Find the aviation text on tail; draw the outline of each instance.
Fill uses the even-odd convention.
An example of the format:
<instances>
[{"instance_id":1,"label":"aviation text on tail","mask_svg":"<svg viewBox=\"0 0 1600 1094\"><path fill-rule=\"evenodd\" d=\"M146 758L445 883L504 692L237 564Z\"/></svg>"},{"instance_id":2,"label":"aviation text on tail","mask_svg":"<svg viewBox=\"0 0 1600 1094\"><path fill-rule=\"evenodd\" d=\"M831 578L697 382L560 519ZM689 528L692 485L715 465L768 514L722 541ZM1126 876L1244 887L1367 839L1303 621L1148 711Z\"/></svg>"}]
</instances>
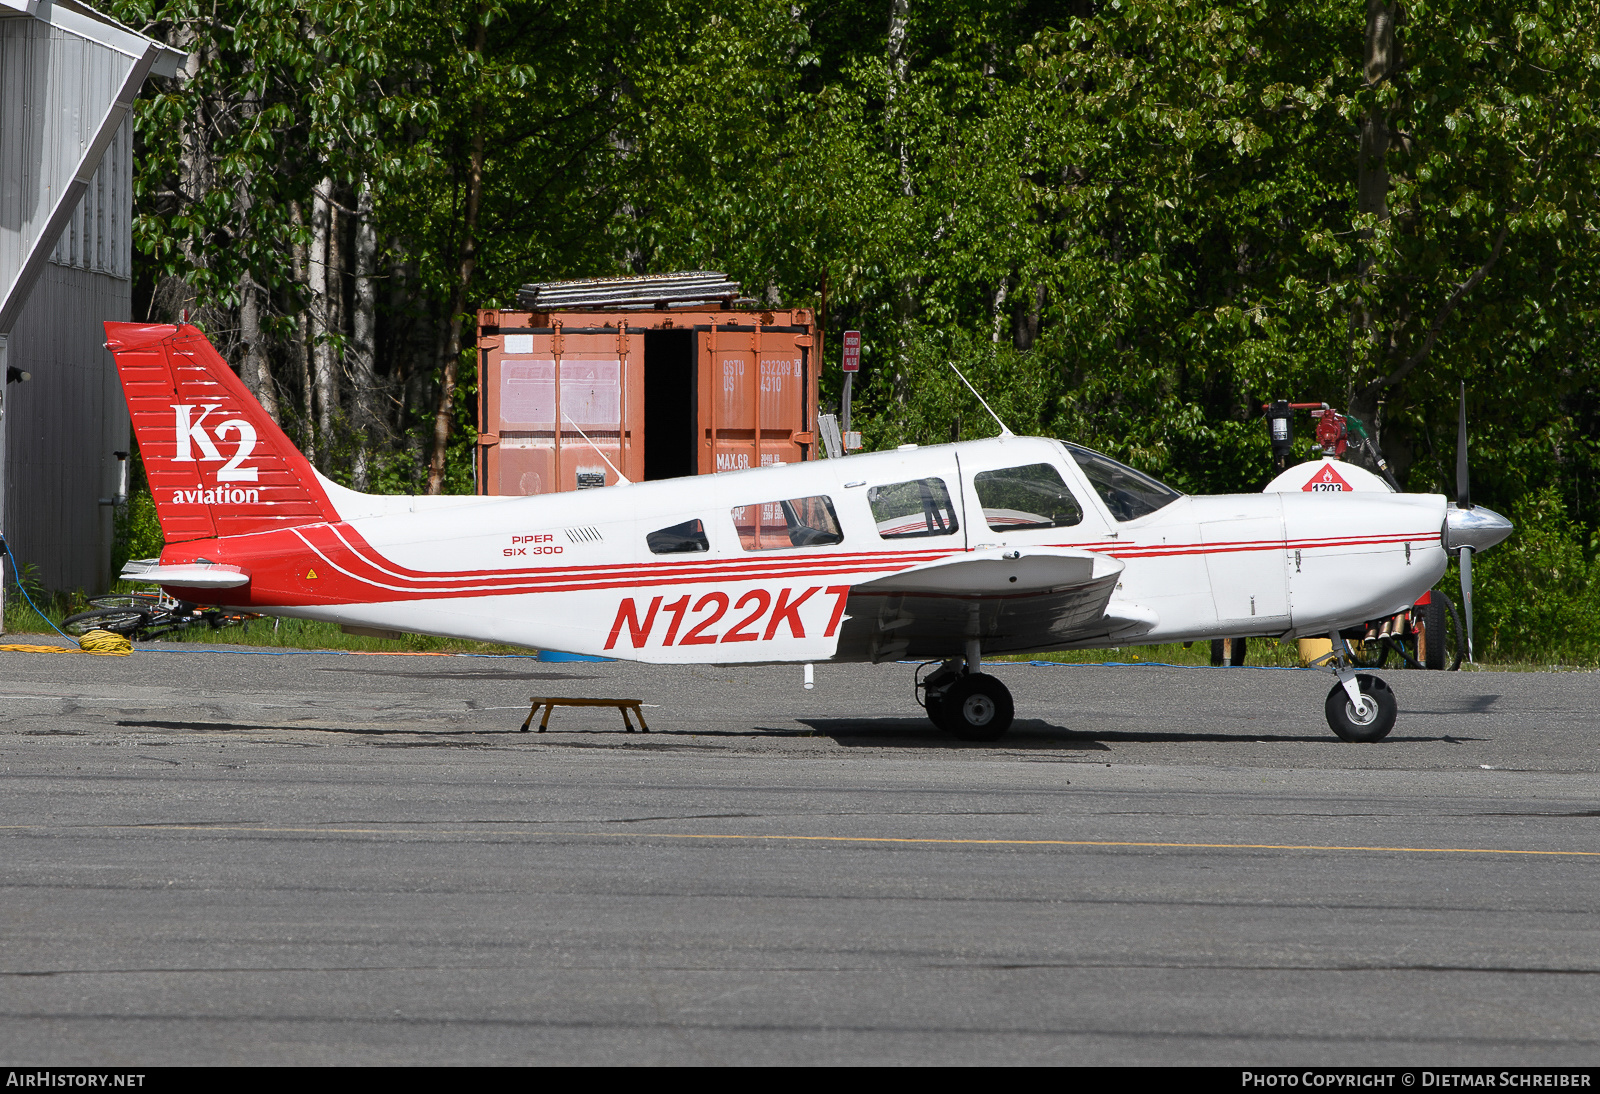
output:
<instances>
[{"instance_id":1,"label":"aviation text on tail","mask_svg":"<svg viewBox=\"0 0 1600 1094\"><path fill-rule=\"evenodd\" d=\"M161 526L168 543L243 534L340 519L313 468L198 329L189 325L177 326L106 322L107 346L115 357Z\"/></svg>"}]
</instances>

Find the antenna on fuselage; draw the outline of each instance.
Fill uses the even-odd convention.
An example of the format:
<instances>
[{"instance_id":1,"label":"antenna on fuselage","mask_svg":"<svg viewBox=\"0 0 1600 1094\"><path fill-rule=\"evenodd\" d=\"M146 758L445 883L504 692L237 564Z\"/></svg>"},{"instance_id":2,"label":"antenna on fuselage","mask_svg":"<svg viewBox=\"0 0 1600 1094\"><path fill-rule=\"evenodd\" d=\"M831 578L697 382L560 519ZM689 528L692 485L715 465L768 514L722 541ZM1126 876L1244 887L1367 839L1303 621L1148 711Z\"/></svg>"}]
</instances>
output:
<instances>
[{"instance_id":1,"label":"antenna on fuselage","mask_svg":"<svg viewBox=\"0 0 1600 1094\"><path fill-rule=\"evenodd\" d=\"M1012 432L966 378L955 364L947 360L947 363L983 406L986 411L991 415L1000 427L1002 437L1015 436Z\"/></svg>"},{"instance_id":2,"label":"antenna on fuselage","mask_svg":"<svg viewBox=\"0 0 1600 1094\"><path fill-rule=\"evenodd\" d=\"M576 422L575 423L563 408L562 415L574 428L591 448L603 459L617 477L618 481L617 485L632 485L631 481L615 466L601 449L593 442Z\"/></svg>"}]
</instances>

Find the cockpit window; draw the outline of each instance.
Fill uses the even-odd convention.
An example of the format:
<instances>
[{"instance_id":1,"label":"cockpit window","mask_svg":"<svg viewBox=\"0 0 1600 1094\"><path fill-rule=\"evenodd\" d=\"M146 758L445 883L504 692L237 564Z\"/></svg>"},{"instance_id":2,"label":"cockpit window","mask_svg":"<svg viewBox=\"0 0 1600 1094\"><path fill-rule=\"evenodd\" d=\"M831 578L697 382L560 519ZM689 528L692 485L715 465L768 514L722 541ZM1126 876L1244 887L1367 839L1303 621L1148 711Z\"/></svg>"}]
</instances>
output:
<instances>
[{"instance_id":1,"label":"cockpit window","mask_svg":"<svg viewBox=\"0 0 1600 1094\"><path fill-rule=\"evenodd\" d=\"M1065 446L1117 521L1129 521L1153 513L1181 497L1181 494L1151 477L1101 454L1067 442Z\"/></svg>"},{"instance_id":2,"label":"cockpit window","mask_svg":"<svg viewBox=\"0 0 1600 1094\"><path fill-rule=\"evenodd\" d=\"M883 538L912 538L951 535L958 531L958 523L950 497L943 480L935 477L896 484L872 487L868 492L868 498L879 535Z\"/></svg>"},{"instance_id":3,"label":"cockpit window","mask_svg":"<svg viewBox=\"0 0 1600 1094\"><path fill-rule=\"evenodd\" d=\"M1012 531L1073 526L1083 521L1083 511L1054 466L1044 463L977 473L973 482L988 525L993 531Z\"/></svg>"},{"instance_id":4,"label":"cockpit window","mask_svg":"<svg viewBox=\"0 0 1600 1094\"><path fill-rule=\"evenodd\" d=\"M663 554L705 552L709 550L709 543L701 520L695 519L647 534L647 545L652 553Z\"/></svg>"}]
</instances>

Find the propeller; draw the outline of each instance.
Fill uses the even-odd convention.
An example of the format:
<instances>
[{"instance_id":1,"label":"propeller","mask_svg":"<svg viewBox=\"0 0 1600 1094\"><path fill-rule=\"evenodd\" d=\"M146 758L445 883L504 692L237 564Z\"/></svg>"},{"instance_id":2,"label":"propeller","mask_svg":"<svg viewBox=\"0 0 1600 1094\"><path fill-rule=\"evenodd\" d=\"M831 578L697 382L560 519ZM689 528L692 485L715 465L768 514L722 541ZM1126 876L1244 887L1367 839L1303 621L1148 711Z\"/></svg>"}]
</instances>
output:
<instances>
[{"instance_id":1,"label":"propeller","mask_svg":"<svg viewBox=\"0 0 1600 1094\"><path fill-rule=\"evenodd\" d=\"M1460 388L1460 399L1456 480L1457 508L1463 511L1472 510L1468 464L1467 418L1465 384L1462 380ZM1459 552L1461 585L1467 634L1467 659L1469 663L1473 662L1472 558L1474 548L1464 544Z\"/></svg>"}]
</instances>

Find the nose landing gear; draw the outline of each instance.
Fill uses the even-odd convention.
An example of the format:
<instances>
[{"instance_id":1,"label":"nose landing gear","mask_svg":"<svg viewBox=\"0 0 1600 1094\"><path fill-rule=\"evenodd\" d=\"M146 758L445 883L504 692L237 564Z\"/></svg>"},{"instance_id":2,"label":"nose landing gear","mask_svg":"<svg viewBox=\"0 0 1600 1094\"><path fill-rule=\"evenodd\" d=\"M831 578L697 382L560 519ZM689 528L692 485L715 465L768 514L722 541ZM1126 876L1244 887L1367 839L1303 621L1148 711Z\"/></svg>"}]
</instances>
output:
<instances>
[{"instance_id":1,"label":"nose landing gear","mask_svg":"<svg viewBox=\"0 0 1600 1094\"><path fill-rule=\"evenodd\" d=\"M1336 631L1331 633L1333 651L1325 656L1323 664L1337 675L1339 680L1330 691L1325 702L1325 713L1331 729L1341 739L1354 742L1375 742L1387 736L1393 728L1397 715L1397 701L1393 693L1381 678L1368 674L1355 672L1349 650L1341 635Z\"/></svg>"},{"instance_id":2,"label":"nose landing gear","mask_svg":"<svg viewBox=\"0 0 1600 1094\"><path fill-rule=\"evenodd\" d=\"M975 670L982 662L975 643L971 643L966 661L955 659L945 662L926 680L917 685L924 695L923 704L935 726L962 740L984 742L996 741L1008 730L1014 718L1014 705L1010 692L998 678Z\"/></svg>"},{"instance_id":3,"label":"nose landing gear","mask_svg":"<svg viewBox=\"0 0 1600 1094\"><path fill-rule=\"evenodd\" d=\"M1363 702L1359 710L1342 683L1334 686L1328 695L1325 704L1325 711L1329 725L1340 739L1355 742L1368 742L1380 740L1391 731L1397 716L1397 702L1393 693L1382 679L1368 674L1358 674L1355 679Z\"/></svg>"}]
</instances>

